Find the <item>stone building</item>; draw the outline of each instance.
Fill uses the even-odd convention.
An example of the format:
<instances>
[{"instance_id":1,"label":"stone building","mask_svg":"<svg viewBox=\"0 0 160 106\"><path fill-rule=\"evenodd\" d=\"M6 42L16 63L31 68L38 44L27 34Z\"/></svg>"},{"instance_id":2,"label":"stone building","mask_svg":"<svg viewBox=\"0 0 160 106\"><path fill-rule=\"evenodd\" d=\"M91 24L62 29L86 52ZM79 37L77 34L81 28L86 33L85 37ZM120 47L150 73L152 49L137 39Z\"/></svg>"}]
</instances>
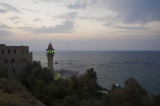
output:
<instances>
[{"instance_id":1,"label":"stone building","mask_svg":"<svg viewBox=\"0 0 160 106\"><path fill-rule=\"evenodd\" d=\"M29 52L29 47L27 46L7 46L4 44L0 44L0 69L4 69L4 70L8 71L10 77L23 71L26 70L27 63L31 63L32 61L32 52Z\"/></svg>"}]
</instances>

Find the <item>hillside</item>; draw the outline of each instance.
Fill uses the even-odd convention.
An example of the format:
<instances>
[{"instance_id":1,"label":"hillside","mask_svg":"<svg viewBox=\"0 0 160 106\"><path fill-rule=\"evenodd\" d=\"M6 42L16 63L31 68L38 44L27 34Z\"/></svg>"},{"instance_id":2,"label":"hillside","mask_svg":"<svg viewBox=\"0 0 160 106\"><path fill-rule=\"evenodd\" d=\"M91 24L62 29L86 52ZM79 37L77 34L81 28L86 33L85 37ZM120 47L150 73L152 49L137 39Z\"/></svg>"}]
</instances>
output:
<instances>
[{"instance_id":1,"label":"hillside","mask_svg":"<svg viewBox=\"0 0 160 106\"><path fill-rule=\"evenodd\" d=\"M0 106L23 106L21 105L26 106L28 106L32 105L37 106L45 106L45 105L33 97L27 90L24 86L15 80L13 79L0 78Z\"/></svg>"}]
</instances>

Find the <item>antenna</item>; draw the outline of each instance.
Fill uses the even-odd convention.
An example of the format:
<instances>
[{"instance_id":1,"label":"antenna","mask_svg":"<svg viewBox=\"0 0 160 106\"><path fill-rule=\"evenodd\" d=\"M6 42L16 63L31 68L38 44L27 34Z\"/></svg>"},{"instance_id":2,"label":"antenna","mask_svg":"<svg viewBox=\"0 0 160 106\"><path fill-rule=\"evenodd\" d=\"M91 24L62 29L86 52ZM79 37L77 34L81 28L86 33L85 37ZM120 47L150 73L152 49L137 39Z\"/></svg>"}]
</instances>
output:
<instances>
[{"instance_id":1,"label":"antenna","mask_svg":"<svg viewBox=\"0 0 160 106\"><path fill-rule=\"evenodd\" d=\"M51 45L51 41L50 39L50 43Z\"/></svg>"},{"instance_id":2,"label":"antenna","mask_svg":"<svg viewBox=\"0 0 160 106\"><path fill-rule=\"evenodd\" d=\"M23 46L23 42L21 40L20 42L21 46Z\"/></svg>"}]
</instances>

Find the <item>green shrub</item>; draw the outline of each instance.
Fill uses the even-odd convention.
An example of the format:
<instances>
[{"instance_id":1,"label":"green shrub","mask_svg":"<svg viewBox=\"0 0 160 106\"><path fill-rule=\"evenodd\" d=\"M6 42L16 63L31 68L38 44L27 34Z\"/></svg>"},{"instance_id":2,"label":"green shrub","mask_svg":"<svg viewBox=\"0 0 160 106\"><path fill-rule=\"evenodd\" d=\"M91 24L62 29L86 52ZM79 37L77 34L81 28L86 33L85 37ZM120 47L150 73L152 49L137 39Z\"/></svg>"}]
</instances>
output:
<instances>
[{"instance_id":1,"label":"green shrub","mask_svg":"<svg viewBox=\"0 0 160 106\"><path fill-rule=\"evenodd\" d=\"M69 95L65 97L63 101L64 106L79 106L80 105L80 101L77 95Z\"/></svg>"}]
</instances>

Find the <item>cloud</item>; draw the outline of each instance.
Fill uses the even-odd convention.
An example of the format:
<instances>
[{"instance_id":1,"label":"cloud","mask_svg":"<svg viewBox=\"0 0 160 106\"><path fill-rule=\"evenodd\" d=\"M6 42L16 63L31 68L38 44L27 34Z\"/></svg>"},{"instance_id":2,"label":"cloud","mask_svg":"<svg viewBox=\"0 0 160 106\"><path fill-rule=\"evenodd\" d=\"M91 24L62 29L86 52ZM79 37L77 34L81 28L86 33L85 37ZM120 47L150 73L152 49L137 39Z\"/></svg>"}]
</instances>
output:
<instances>
[{"instance_id":1,"label":"cloud","mask_svg":"<svg viewBox=\"0 0 160 106\"><path fill-rule=\"evenodd\" d=\"M20 13L20 11L18 9L11 5L6 3L0 3L0 5L4 7L6 11L12 11L13 12Z\"/></svg>"},{"instance_id":2,"label":"cloud","mask_svg":"<svg viewBox=\"0 0 160 106\"><path fill-rule=\"evenodd\" d=\"M70 33L74 32L75 27L74 22L75 21L67 20L65 21L63 21L63 23L59 25L54 26L56 27L49 26L51 27L46 27L46 26L38 28L26 27L21 28L35 33Z\"/></svg>"},{"instance_id":3,"label":"cloud","mask_svg":"<svg viewBox=\"0 0 160 106\"><path fill-rule=\"evenodd\" d=\"M113 22L119 21L115 16L111 15L107 15L103 17L93 17L85 16L81 17L83 16L78 17L79 19L84 20L92 20L101 21L105 21L106 23L106 19L108 21L115 21Z\"/></svg>"},{"instance_id":4,"label":"cloud","mask_svg":"<svg viewBox=\"0 0 160 106\"><path fill-rule=\"evenodd\" d=\"M145 31L149 29L150 28L140 27L132 27L120 26L113 26L111 27L119 29L132 30L140 30L143 31L141 30Z\"/></svg>"},{"instance_id":5,"label":"cloud","mask_svg":"<svg viewBox=\"0 0 160 106\"><path fill-rule=\"evenodd\" d=\"M145 31L149 29L150 28L140 27L131 27L119 26L112 26L119 29L134 30L144 30Z\"/></svg>"},{"instance_id":6,"label":"cloud","mask_svg":"<svg viewBox=\"0 0 160 106\"><path fill-rule=\"evenodd\" d=\"M85 3L81 4L75 3L77 4L72 4L68 5L68 9L85 9L87 4Z\"/></svg>"},{"instance_id":7,"label":"cloud","mask_svg":"<svg viewBox=\"0 0 160 106\"><path fill-rule=\"evenodd\" d=\"M21 18L17 16L13 16L8 18L11 20L20 20Z\"/></svg>"},{"instance_id":8,"label":"cloud","mask_svg":"<svg viewBox=\"0 0 160 106\"><path fill-rule=\"evenodd\" d=\"M145 26L140 27L136 26L138 27L125 26L114 25L114 23L110 22L107 23L103 25L105 26L119 29L132 30L139 30L143 31L141 30L145 31L149 29L150 28L143 27Z\"/></svg>"},{"instance_id":9,"label":"cloud","mask_svg":"<svg viewBox=\"0 0 160 106\"><path fill-rule=\"evenodd\" d=\"M9 36L13 34L9 32L4 30L0 30L0 36L4 37L2 36Z\"/></svg>"},{"instance_id":10,"label":"cloud","mask_svg":"<svg viewBox=\"0 0 160 106\"><path fill-rule=\"evenodd\" d=\"M71 13L66 13L61 15L53 16L53 19L55 17L59 19L63 19L72 20L76 18L78 14L77 12L69 12Z\"/></svg>"},{"instance_id":11,"label":"cloud","mask_svg":"<svg viewBox=\"0 0 160 106\"><path fill-rule=\"evenodd\" d=\"M8 10L2 9L0 9L0 13L6 13L7 11Z\"/></svg>"},{"instance_id":12,"label":"cloud","mask_svg":"<svg viewBox=\"0 0 160 106\"><path fill-rule=\"evenodd\" d=\"M0 24L0 28L6 29L10 29L12 28L7 25L3 24L1 26Z\"/></svg>"},{"instance_id":13,"label":"cloud","mask_svg":"<svg viewBox=\"0 0 160 106\"><path fill-rule=\"evenodd\" d=\"M72 3L71 3L67 6L69 10L70 9L84 9L89 5L90 5L94 4L98 2L97 0L76 0L76 2Z\"/></svg>"},{"instance_id":14,"label":"cloud","mask_svg":"<svg viewBox=\"0 0 160 106\"><path fill-rule=\"evenodd\" d=\"M37 13L41 11L38 10L35 10L23 8L20 8L25 11Z\"/></svg>"},{"instance_id":15,"label":"cloud","mask_svg":"<svg viewBox=\"0 0 160 106\"><path fill-rule=\"evenodd\" d=\"M13 17L9 17L9 21L10 20L14 22L14 24L23 23L23 22L20 17L16 16L11 16Z\"/></svg>"},{"instance_id":16,"label":"cloud","mask_svg":"<svg viewBox=\"0 0 160 106\"><path fill-rule=\"evenodd\" d=\"M117 17L117 18L121 19L124 23L139 23L143 24L154 21L160 21L160 16L159 12L160 8L160 0L101 0L104 5L105 3L105 6L109 9L114 11L118 14Z\"/></svg>"},{"instance_id":17,"label":"cloud","mask_svg":"<svg viewBox=\"0 0 160 106\"><path fill-rule=\"evenodd\" d=\"M84 9L89 5L90 5L94 4L98 2L98 0L67 0L69 1L63 0L38 0L40 1L47 2L51 2L62 3L66 5L68 9Z\"/></svg>"},{"instance_id":18,"label":"cloud","mask_svg":"<svg viewBox=\"0 0 160 106\"><path fill-rule=\"evenodd\" d=\"M42 19L38 18L33 19L34 22L41 22Z\"/></svg>"},{"instance_id":19,"label":"cloud","mask_svg":"<svg viewBox=\"0 0 160 106\"><path fill-rule=\"evenodd\" d=\"M40 0L38 1L49 2L62 2L64 0Z\"/></svg>"}]
</instances>

